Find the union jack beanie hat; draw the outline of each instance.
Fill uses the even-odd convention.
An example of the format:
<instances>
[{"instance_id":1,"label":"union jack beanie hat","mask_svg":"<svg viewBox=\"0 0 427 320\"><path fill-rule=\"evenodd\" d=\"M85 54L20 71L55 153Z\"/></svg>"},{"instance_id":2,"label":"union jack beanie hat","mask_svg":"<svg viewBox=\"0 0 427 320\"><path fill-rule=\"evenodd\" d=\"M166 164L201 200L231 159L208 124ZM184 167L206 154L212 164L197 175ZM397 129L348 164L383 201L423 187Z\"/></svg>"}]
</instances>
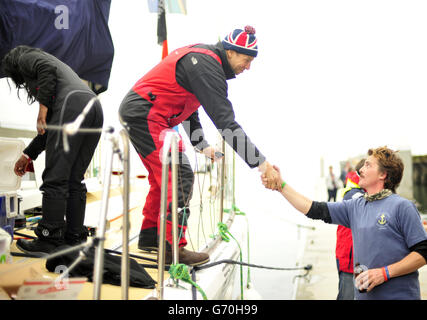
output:
<instances>
[{"instance_id":1,"label":"union jack beanie hat","mask_svg":"<svg viewBox=\"0 0 427 320\"><path fill-rule=\"evenodd\" d=\"M257 40L255 36L255 29L250 26L245 26L244 30L240 29L236 29L226 36L222 42L224 49L229 50L233 50L239 53L245 54L251 56L256 57L258 52Z\"/></svg>"}]
</instances>

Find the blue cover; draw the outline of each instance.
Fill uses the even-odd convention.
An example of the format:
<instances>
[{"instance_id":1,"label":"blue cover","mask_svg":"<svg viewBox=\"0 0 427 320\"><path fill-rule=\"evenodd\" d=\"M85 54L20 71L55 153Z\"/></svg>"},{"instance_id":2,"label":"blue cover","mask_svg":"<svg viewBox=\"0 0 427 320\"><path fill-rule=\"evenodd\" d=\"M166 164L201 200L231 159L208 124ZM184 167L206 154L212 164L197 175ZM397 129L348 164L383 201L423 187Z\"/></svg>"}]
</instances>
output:
<instances>
[{"instance_id":1,"label":"blue cover","mask_svg":"<svg viewBox=\"0 0 427 320\"><path fill-rule=\"evenodd\" d=\"M112 64L114 52L113 44L108 26L108 22L111 0L0 0L0 60L11 49L22 44L40 48L53 55L67 64L83 79L92 82L91 87L98 93L107 90ZM0 78L4 77L0 70Z\"/></svg>"},{"instance_id":2,"label":"blue cover","mask_svg":"<svg viewBox=\"0 0 427 320\"><path fill-rule=\"evenodd\" d=\"M0 227L9 233L13 240L13 235L15 222L15 218L7 218L6 202L7 200L6 196L2 195L0 195Z\"/></svg>"}]
</instances>

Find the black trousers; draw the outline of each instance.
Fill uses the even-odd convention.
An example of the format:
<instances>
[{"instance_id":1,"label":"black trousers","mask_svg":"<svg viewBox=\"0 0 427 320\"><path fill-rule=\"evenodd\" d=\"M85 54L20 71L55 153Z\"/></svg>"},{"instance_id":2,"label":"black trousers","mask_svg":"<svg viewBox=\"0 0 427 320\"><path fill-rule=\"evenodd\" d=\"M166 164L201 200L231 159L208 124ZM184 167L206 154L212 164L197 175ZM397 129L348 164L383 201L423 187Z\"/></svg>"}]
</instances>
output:
<instances>
[{"instance_id":1,"label":"black trousers","mask_svg":"<svg viewBox=\"0 0 427 320\"><path fill-rule=\"evenodd\" d=\"M337 193L337 189L328 189L328 201L334 200L333 201L335 202L336 201Z\"/></svg>"},{"instance_id":2,"label":"black trousers","mask_svg":"<svg viewBox=\"0 0 427 320\"><path fill-rule=\"evenodd\" d=\"M43 217L36 230L37 236L52 239L62 239L64 235L71 237L78 237L84 232L83 227L86 203L87 188L83 182L85 173L89 165L102 133L79 133L68 137L69 152L65 152L61 131L47 130L45 169L42 175L43 183L40 189L43 194L43 201L42 205ZM71 96L63 114L53 114L51 123L58 124L61 120L62 124L74 121L81 112L86 104L93 96L86 93L77 93ZM80 128L102 128L103 122L103 114L101 105L97 100L83 122ZM66 215L67 223L63 222Z\"/></svg>"}]
</instances>

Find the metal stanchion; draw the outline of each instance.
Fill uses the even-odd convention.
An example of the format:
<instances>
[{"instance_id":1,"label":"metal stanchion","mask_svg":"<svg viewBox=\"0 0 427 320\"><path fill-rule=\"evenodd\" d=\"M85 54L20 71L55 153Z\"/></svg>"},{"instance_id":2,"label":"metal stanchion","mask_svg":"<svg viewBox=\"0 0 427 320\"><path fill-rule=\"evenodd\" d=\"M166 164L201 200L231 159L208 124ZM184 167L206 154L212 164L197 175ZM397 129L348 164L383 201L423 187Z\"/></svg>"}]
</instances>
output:
<instances>
[{"instance_id":1,"label":"metal stanchion","mask_svg":"<svg viewBox=\"0 0 427 320\"><path fill-rule=\"evenodd\" d=\"M224 204L225 181L225 141L223 138L222 143L222 152L224 155L222 159L221 160L221 180L220 184L221 188L220 199L220 222L223 222Z\"/></svg>"},{"instance_id":2,"label":"metal stanchion","mask_svg":"<svg viewBox=\"0 0 427 320\"><path fill-rule=\"evenodd\" d=\"M164 291L164 276L166 243L166 226L167 204L168 183L169 171L169 164L170 160L169 155L169 151L172 146L172 164L171 168L172 172L172 182L175 187L175 191L172 191L172 222L175 218L177 225L177 210L176 212L177 204L177 170L178 160L177 147L179 136L174 132L168 132L165 137L162 156L162 177L161 194L159 240L158 255L158 276L156 292L157 292L157 299L162 300ZM177 240L175 237L171 248L178 247Z\"/></svg>"},{"instance_id":3,"label":"metal stanchion","mask_svg":"<svg viewBox=\"0 0 427 320\"><path fill-rule=\"evenodd\" d=\"M130 271L129 248L129 232L130 230L129 213L130 172L129 153L129 137L125 129L120 130L120 136L122 137L123 145L123 189L123 222L122 226L123 238L123 248L122 252L121 269L121 278L122 300L129 300L129 283Z\"/></svg>"},{"instance_id":4,"label":"metal stanchion","mask_svg":"<svg viewBox=\"0 0 427 320\"><path fill-rule=\"evenodd\" d=\"M107 141L109 142L109 146L107 146L106 163L104 174L104 187L102 195L101 209L99 225L96 237L98 241L97 246L95 252L94 271L93 280L94 284L93 299L98 301L100 298L101 288L103 280L104 254L104 240L106 228L107 220L109 194L111 181L111 175L113 158L115 146L112 134L107 137Z\"/></svg>"},{"instance_id":5,"label":"metal stanchion","mask_svg":"<svg viewBox=\"0 0 427 320\"><path fill-rule=\"evenodd\" d=\"M172 240L173 238L172 245L173 243L172 250L172 258L173 264L179 264L179 257L178 234L178 217L177 213L178 207L178 161L179 161L178 156L178 137L175 133L173 136L172 134L171 149L171 162L172 196Z\"/></svg>"}]
</instances>

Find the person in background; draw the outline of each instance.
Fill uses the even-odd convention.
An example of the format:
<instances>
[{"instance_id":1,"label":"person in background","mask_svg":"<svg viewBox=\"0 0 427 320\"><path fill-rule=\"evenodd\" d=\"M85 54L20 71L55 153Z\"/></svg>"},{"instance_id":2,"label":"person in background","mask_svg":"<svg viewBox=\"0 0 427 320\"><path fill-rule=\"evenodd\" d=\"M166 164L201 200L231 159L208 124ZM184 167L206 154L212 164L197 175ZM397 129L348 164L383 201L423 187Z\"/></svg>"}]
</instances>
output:
<instances>
[{"instance_id":1,"label":"person in background","mask_svg":"<svg viewBox=\"0 0 427 320\"><path fill-rule=\"evenodd\" d=\"M143 210L143 220L139 237L138 248L145 251L157 251L158 243L160 200L162 167L160 156L165 134L181 122L194 148L212 159L216 159L215 153L218 151L205 140L197 109L201 105L225 140L247 164L251 168L258 168L260 172L272 178L279 175L249 138L235 119L233 107L228 97L228 86L227 81L249 69L258 52L257 40L254 27L247 26L243 29L234 29L223 40L214 45L201 44L188 46L174 50L136 83L124 98L119 109L120 121L127 130L131 141L149 174L150 189ZM179 241L179 262L189 265L199 265L209 261L209 255L203 252L194 252L186 249L187 242L185 234L190 213L189 204L192 194L194 175L181 140L179 148L178 193L178 206L179 232L182 236ZM168 195L166 238L166 264L172 261L171 204L171 191ZM276 179L271 179L273 184Z\"/></svg>"},{"instance_id":2,"label":"person in background","mask_svg":"<svg viewBox=\"0 0 427 320\"><path fill-rule=\"evenodd\" d=\"M51 130L46 125L54 125L58 126L75 120L90 100L96 95L79 77L70 67L55 57L40 49L22 45L13 49L4 56L1 66L5 75L13 80L18 90L22 88L26 91L29 103L39 101L39 112L37 120L37 130L38 134L24 150L22 155L15 164L14 172L19 176L23 176L29 163L35 160L42 151L46 151L45 168L42 175L43 182L40 188L42 192L42 218L34 231L37 237L35 240L19 239L16 244L19 249L34 256L41 256L49 253L62 244L74 245L86 241L87 231L84 227L87 189L83 181L85 173L89 165L99 140L101 133L78 133L68 138L69 152L65 152L61 131ZM82 124L82 127L102 129L103 124L103 110L97 99Z\"/></svg>"},{"instance_id":3,"label":"person in background","mask_svg":"<svg viewBox=\"0 0 427 320\"><path fill-rule=\"evenodd\" d=\"M354 267L353 254L353 242L352 231L348 228L338 224L337 230L336 253L336 259L339 278L339 283L337 300L354 300L354 293L355 289L353 279L353 271ZM355 167L355 171L351 171L347 174L345 182L346 186L343 191L343 200L347 200L356 199L364 195L364 190L359 185L359 173L364 164L365 159L361 159Z\"/></svg>"},{"instance_id":4,"label":"person in background","mask_svg":"<svg viewBox=\"0 0 427 320\"><path fill-rule=\"evenodd\" d=\"M346 179L347 174L353 170L349 161L348 160L345 164L344 168L341 171L341 173L339 178L342 182L344 187L345 187Z\"/></svg>"},{"instance_id":5,"label":"person in background","mask_svg":"<svg viewBox=\"0 0 427 320\"><path fill-rule=\"evenodd\" d=\"M329 172L326 178L326 185L328 193L328 200L326 201L332 201L330 200L336 201L338 186L338 180L335 175L333 171L333 167L331 166L329 166Z\"/></svg>"},{"instance_id":6,"label":"person in background","mask_svg":"<svg viewBox=\"0 0 427 320\"><path fill-rule=\"evenodd\" d=\"M421 295L418 269L425 265L427 260L427 234L422 225L418 211L412 202L396 194L396 189L399 185L403 175L404 165L397 152L385 147L381 147L374 149L369 149L365 164L360 170L359 186L366 190L364 196L356 199L338 202L321 202L313 201L297 192L279 176L280 188L271 188L271 182L267 176L261 175L263 184L270 189L279 191L292 206L311 219L320 219L327 223L342 225L352 229L355 266L358 265L366 269L355 278L355 285L358 290L355 293L355 300L421 300ZM281 171L275 166L276 170Z\"/></svg>"}]
</instances>

